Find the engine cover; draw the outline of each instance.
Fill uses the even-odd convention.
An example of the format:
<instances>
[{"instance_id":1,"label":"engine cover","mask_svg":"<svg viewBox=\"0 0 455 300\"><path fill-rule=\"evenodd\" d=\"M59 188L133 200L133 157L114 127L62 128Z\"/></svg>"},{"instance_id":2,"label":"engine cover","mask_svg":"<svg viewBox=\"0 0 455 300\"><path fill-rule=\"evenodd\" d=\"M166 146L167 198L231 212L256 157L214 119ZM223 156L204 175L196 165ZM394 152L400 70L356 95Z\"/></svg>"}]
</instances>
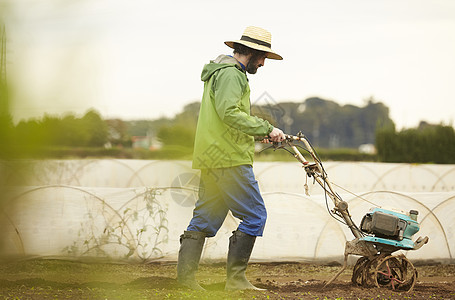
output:
<instances>
[{"instance_id":1,"label":"engine cover","mask_svg":"<svg viewBox=\"0 0 455 300\"><path fill-rule=\"evenodd\" d=\"M419 226L417 222L405 214L395 212L379 208L374 208L371 212L367 213L363 218L361 222L361 230L366 233L379 237L397 240L401 240L405 237L409 238L419 230Z\"/></svg>"}]
</instances>

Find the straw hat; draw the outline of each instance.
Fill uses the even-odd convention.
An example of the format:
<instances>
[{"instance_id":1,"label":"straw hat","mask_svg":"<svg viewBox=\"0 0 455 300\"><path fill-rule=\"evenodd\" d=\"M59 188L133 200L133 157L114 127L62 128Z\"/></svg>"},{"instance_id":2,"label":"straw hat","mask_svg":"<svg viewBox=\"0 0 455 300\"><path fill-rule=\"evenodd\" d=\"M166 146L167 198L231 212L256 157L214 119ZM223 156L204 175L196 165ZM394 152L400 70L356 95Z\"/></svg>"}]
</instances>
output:
<instances>
[{"instance_id":1,"label":"straw hat","mask_svg":"<svg viewBox=\"0 0 455 300\"><path fill-rule=\"evenodd\" d=\"M271 48L271 33L264 29L258 27L250 26L245 29L245 30L240 40L230 41L226 41L225 44L230 47L233 48L234 43L238 43L254 49L262 51L267 52L267 58L271 59L280 60L284 59L280 55L274 52Z\"/></svg>"}]
</instances>

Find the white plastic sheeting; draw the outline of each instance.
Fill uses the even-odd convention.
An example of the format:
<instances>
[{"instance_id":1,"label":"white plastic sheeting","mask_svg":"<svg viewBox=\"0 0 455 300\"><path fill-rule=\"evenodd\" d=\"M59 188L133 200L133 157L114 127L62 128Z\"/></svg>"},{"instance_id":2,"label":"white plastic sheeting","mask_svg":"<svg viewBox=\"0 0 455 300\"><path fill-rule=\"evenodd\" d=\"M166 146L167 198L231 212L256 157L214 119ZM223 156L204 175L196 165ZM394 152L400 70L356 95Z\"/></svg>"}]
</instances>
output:
<instances>
[{"instance_id":1,"label":"white plastic sheeting","mask_svg":"<svg viewBox=\"0 0 455 300\"><path fill-rule=\"evenodd\" d=\"M0 255L28 256L91 256L146 261L159 259L176 260L179 246L178 238L188 224L197 195L198 172L190 168L192 163L185 161L103 160L53 160L19 163L3 162L0 183L4 188L2 196ZM328 162L324 165L331 181L337 184L336 189L349 206L354 221L358 224L365 213L373 206L392 207L405 211L418 210L421 230L415 237L429 235L430 243L416 251L408 251L407 256L412 259L453 260L455 253L455 227L453 221L455 214L455 165L424 165ZM310 180L297 162L257 163L253 166L269 213L264 236L258 239L252 256L253 260L317 260L340 259L343 254L345 242L354 238L348 229L328 214L323 190ZM216 237L208 239L203 252L203 260L225 260L230 235L239 222L229 215ZM309 184L310 197L304 194L305 181Z\"/></svg>"},{"instance_id":2,"label":"white plastic sheeting","mask_svg":"<svg viewBox=\"0 0 455 300\"><path fill-rule=\"evenodd\" d=\"M0 162L0 186L11 185L39 186L60 184L65 185L91 187L113 187L117 188L132 187L168 187L173 186L183 180L190 180L190 175L199 173L191 168L191 161L181 161L125 160L103 159L105 160L55 160L8 162ZM389 163L349 162L325 162L324 166L331 180L346 189L357 192L362 191L387 190L406 192L443 192L455 190L455 165L399 164ZM254 167L256 176L261 186L261 191L280 191L304 193L303 185L307 179L300 164L296 162L255 162ZM311 187L311 193L322 193L320 187Z\"/></svg>"}]
</instances>

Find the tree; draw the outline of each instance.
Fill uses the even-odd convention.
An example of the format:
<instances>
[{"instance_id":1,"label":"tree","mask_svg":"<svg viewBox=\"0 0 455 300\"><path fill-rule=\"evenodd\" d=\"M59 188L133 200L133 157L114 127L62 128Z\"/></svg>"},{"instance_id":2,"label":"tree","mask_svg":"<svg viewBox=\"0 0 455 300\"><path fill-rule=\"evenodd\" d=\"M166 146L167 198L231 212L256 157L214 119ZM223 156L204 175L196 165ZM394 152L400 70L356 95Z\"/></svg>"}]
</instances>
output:
<instances>
[{"instance_id":1,"label":"tree","mask_svg":"<svg viewBox=\"0 0 455 300\"><path fill-rule=\"evenodd\" d=\"M128 129L127 123L120 119L110 119L105 121L107 125L108 131L108 140L111 144L116 145L127 146L131 146L131 136L127 133L127 129Z\"/></svg>"},{"instance_id":2,"label":"tree","mask_svg":"<svg viewBox=\"0 0 455 300\"><path fill-rule=\"evenodd\" d=\"M107 125L100 116L97 111L91 109L82 117L81 122L81 128L87 132L88 134L87 140L85 142L87 146L97 147L105 145L108 140L108 129Z\"/></svg>"},{"instance_id":3,"label":"tree","mask_svg":"<svg viewBox=\"0 0 455 300\"><path fill-rule=\"evenodd\" d=\"M192 148L194 144L195 132L193 129L180 124L176 124L176 125L161 127L158 132L157 136L160 141L166 146L180 146L189 148L193 149Z\"/></svg>"}]
</instances>

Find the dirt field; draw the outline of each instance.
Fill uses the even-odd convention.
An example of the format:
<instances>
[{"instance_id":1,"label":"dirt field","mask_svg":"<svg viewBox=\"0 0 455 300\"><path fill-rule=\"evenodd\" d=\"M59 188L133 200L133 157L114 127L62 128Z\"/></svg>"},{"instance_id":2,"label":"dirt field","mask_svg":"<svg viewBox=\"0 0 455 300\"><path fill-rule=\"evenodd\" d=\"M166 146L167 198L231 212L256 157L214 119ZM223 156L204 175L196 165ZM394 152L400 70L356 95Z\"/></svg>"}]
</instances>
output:
<instances>
[{"instance_id":1,"label":"dirt field","mask_svg":"<svg viewBox=\"0 0 455 300\"><path fill-rule=\"evenodd\" d=\"M175 280L176 268L175 263L132 264L120 264L93 262L80 262L45 259L29 259L29 260L2 262L0 266L0 296L4 299L455 299L455 265L418 265L418 280L413 291L409 293L395 291L382 288L362 288L351 283L350 279L352 268L347 270L329 287L323 288L324 282L337 272L341 266L333 266L298 263L283 263L251 264L246 275L255 285L268 289L264 291L244 291L224 292L225 269L224 264L201 265L197 278L207 290L203 292L190 291L177 285Z\"/></svg>"}]
</instances>

